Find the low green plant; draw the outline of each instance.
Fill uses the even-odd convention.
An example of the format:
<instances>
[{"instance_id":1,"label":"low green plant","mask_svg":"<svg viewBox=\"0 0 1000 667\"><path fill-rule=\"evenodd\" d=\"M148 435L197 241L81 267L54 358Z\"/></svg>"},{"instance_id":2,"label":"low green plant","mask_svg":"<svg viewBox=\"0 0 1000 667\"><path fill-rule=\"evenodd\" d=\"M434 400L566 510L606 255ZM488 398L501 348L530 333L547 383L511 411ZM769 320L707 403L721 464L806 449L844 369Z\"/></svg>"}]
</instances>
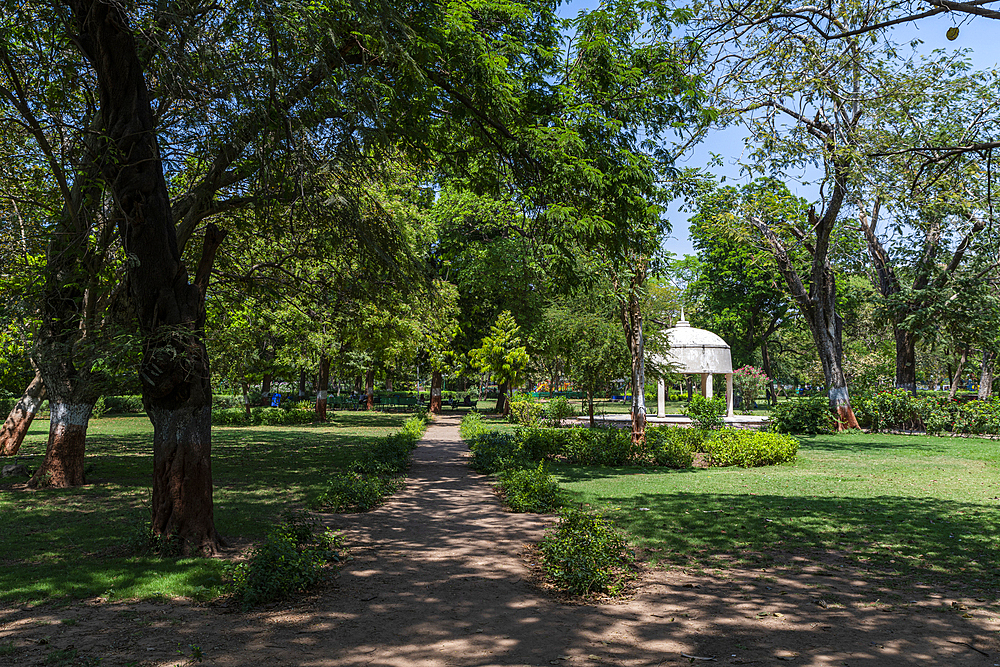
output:
<instances>
[{"instance_id":1,"label":"low green plant","mask_svg":"<svg viewBox=\"0 0 1000 667\"><path fill-rule=\"evenodd\" d=\"M466 414L463 418L459 428L460 435L465 441L469 441L478 435L488 430L486 426L483 422L481 413L473 411Z\"/></svg>"},{"instance_id":2,"label":"low green plant","mask_svg":"<svg viewBox=\"0 0 1000 667\"><path fill-rule=\"evenodd\" d=\"M829 407L829 399L823 395L796 398L783 402L779 402L772 410L770 418L770 426L771 430L778 433L797 434L824 434L832 432L836 426L836 421Z\"/></svg>"},{"instance_id":3,"label":"low green plant","mask_svg":"<svg viewBox=\"0 0 1000 667\"><path fill-rule=\"evenodd\" d=\"M212 425L235 426L279 426L311 423L316 420L316 414L311 405L308 409L289 409L268 407L260 408L252 408L248 417L244 407L234 407L212 410Z\"/></svg>"},{"instance_id":4,"label":"low green plant","mask_svg":"<svg viewBox=\"0 0 1000 667\"><path fill-rule=\"evenodd\" d=\"M646 445L653 463L658 466L678 469L689 468L693 464L694 452L700 449L705 439L706 431L699 429L663 426L659 427L646 428Z\"/></svg>"},{"instance_id":5,"label":"low green plant","mask_svg":"<svg viewBox=\"0 0 1000 667\"><path fill-rule=\"evenodd\" d=\"M601 516L578 509L570 509L562 511L558 524L546 534L539 545L545 573L557 587L578 595L598 592L614 595L622 592L624 585L632 575L635 558L622 534L607 520Z\"/></svg>"},{"instance_id":6,"label":"low green plant","mask_svg":"<svg viewBox=\"0 0 1000 667\"><path fill-rule=\"evenodd\" d=\"M561 396L551 400L544 405L544 415L550 426L557 428L561 427L563 421L576 416L576 412L575 408L566 397Z\"/></svg>"},{"instance_id":7,"label":"low green plant","mask_svg":"<svg viewBox=\"0 0 1000 667\"><path fill-rule=\"evenodd\" d=\"M247 561L226 567L226 573L229 579L229 589L234 599L245 609L285 597L296 592L302 592L322 581L326 577L328 564L340 560L343 543L342 536L327 529L318 531L318 522L301 513L285 512L280 523L271 530L263 542L251 549Z\"/></svg>"},{"instance_id":8,"label":"low green plant","mask_svg":"<svg viewBox=\"0 0 1000 667\"><path fill-rule=\"evenodd\" d=\"M94 405L91 412L91 419L101 419L109 410L104 396L100 396L97 400Z\"/></svg>"},{"instance_id":9,"label":"low green plant","mask_svg":"<svg viewBox=\"0 0 1000 667\"><path fill-rule=\"evenodd\" d=\"M350 471L338 471L330 475L330 479L325 489L309 503L312 509L339 513L352 512L366 512L382 504L386 497L398 491L404 485L404 477L397 475L388 475Z\"/></svg>"},{"instance_id":10,"label":"low green plant","mask_svg":"<svg viewBox=\"0 0 1000 667\"><path fill-rule=\"evenodd\" d=\"M525 458L531 461L551 460L565 452L568 443L574 436L576 429L570 430L539 427L537 428L521 428L516 430L516 437L519 442L519 447Z\"/></svg>"},{"instance_id":11,"label":"low green plant","mask_svg":"<svg viewBox=\"0 0 1000 667\"><path fill-rule=\"evenodd\" d=\"M527 457L521 446L521 440L515 434L497 431L487 431L476 436L468 443L472 454L470 464L472 468L484 474L495 474L501 470L523 468L530 467L534 463Z\"/></svg>"},{"instance_id":12,"label":"low green plant","mask_svg":"<svg viewBox=\"0 0 1000 667\"><path fill-rule=\"evenodd\" d=\"M568 463L582 465L619 466L626 465L635 461L638 457L632 443L629 431L614 428L602 429L579 428L570 430L570 436L564 449L564 455Z\"/></svg>"},{"instance_id":13,"label":"low green plant","mask_svg":"<svg viewBox=\"0 0 1000 667\"><path fill-rule=\"evenodd\" d=\"M497 488L512 511L521 512L543 513L551 511L561 506L559 487L556 481L545 468L544 462L540 462L536 468L502 470L498 475Z\"/></svg>"},{"instance_id":14,"label":"low green plant","mask_svg":"<svg viewBox=\"0 0 1000 667\"><path fill-rule=\"evenodd\" d=\"M687 406L681 411L689 417L696 428L713 430L722 428L724 424L723 416L726 412L726 405L724 399L717 397L709 399L699 395L695 395Z\"/></svg>"},{"instance_id":15,"label":"low green plant","mask_svg":"<svg viewBox=\"0 0 1000 667\"><path fill-rule=\"evenodd\" d=\"M139 414L145 411L141 395L120 395L118 396L109 396L103 397L108 410L111 414Z\"/></svg>"},{"instance_id":16,"label":"low green plant","mask_svg":"<svg viewBox=\"0 0 1000 667\"><path fill-rule=\"evenodd\" d=\"M778 464L794 460L797 454L799 445L798 441L789 435L760 431L729 429L722 429L705 442L705 450L709 456L709 465L721 467L734 465L747 468Z\"/></svg>"},{"instance_id":17,"label":"low green plant","mask_svg":"<svg viewBox=\"0 0 1000 667\"><path fill-rule=\"evenodd\" d=\"M511 401L510 418L511 422L524 426L537 426L545 414L545 405L535 402L527 398L521 398Z\"/></svg>"}]
</instances>

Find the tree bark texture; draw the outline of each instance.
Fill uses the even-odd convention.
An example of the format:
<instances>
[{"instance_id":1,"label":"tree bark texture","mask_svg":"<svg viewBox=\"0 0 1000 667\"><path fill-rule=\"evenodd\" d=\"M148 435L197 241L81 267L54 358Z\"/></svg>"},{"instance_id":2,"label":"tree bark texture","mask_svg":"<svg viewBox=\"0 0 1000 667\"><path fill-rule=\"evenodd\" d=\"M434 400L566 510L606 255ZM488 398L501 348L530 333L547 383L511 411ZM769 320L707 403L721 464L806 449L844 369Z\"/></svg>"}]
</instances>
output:
<instances>
[{"instance_id":1,"label":"tree bark texture","mask_svg":"<svg viewBox=\"0 0 1000 667\"><path fill-rule=\"evenodd\" d=\"M968 354L969 350L966 348L961 351L954 374L951 380L951 385L949 395L949 399L954 399L956 395L959 383L963 374L964 366L968 358Z\"/></svg>"},{"instance_id":2,"label":"tree bark texture","mask_svg":"<svg viewBox=\"0 0 1000 667\"><path fill-rule=\"evenodd\" d=\"M104 180L109 186L119 213L119 231L127 258L127 289L145 343L139 373L144 405L154 428L153 530L157 534L182 539L184 553L215 553L222 543L214 524L211 471L211 392L208 357L202 336L205 317L204 293L216 251L226 234L209 224L194 284L189 282L187 270L181 260L157 141L155 121L133 32L123 5L102 0L62 0L72 9L77 33L74 40L96 71L107 156L102 166Z\"/></svg>"},{"instance_id":3,"label":"tree bark texture","mask_svg":"<svg viewBox=\"0 0 1000 667\"><path fill-rule=\"evenodd\" d=\"M647 260L639 258L626 287L627 291L621 298L619 312L631 358L631 379L633 391L631 406L631 434L633 447L640 448L645 441L646 417L647 413L644 394L645 384L645 362L643 323L641 308L641 291L645 283L647 272Z\"/></svg>"},{"instance_id":4,"label":"tree bark texture","mask_svg":"<svg viewBox=\"0 0 1000 667\"><path fill-rule=\"evenodd\" d=\"M916 396L916 371L915 352L917 336L913 332L905 330L894 324L893 326L895 342L896 364L895 387L905 389Z\"/></svg>"},{"instance_id":5,"label":"tree bark texture","mask_svg":"<svg viewBox=\"0 0 1000 667\"><path fill-rule=\"evenodd\" d=\"M32 489L45 487L65 488L84 484L84 463L87 428L93 404L70 404L50 399L50 426L45 458L42 465L37 469L28 484Z\"/></svg>"},{"instance_id":6,"label":"tree bark texture","mask_svg":"<svg viewBox=\"0 0 1000 667\"><path fill-rule=\"evenodd\" d=\"M980 400L988 400L992 394L992 388L994 373L994 368L996 357L996 353L989 350L983 350L983 354L982 361L978 394L977 398Z\"/></svg>"},{"instance_id":7,"label":"tree bark texture","mask_svg":"<svg viewBox=\"0 0 1000 667\"><path fill-rule=\"evenodd\" d=\"M13 456L17 453L37 412L45 397L45 386L39 371L29 384L21 398L11 411L0 430L0 456Z\"/></svg>"},{"instance_id":8,"label":"tree bark texture","mask_svg":"<svg viewBox=\"0 0 1000 667\"><path fill-rule=\"evenodd\" d=\"M318 386L316 402L316 412L317 418L321 421L326 421L327 417L329 377L330 360L328 356L322 355L320 358L318 378Z\"/></svg>"},{"instance_id":9,"label":"tree bark texture","mask_svg":"<svg viewBox=\"0 0 1000 667\"><path fill-rule=\"evenodd\" d=\"M442 397L443 377L440 371L432 371L431 384L430 413L439 414L442 412Z\"/></svg>"},{"instance_id":10,"label":"tree bark texture","mask_svg":"<svg viewBox=\"0 0 1000 667\"><path fill-rule=\"evenodd\" d=\"M498 396L495 411L502 416L506 417L510 412L511 407L508 395L509 389L507 383L500 383L498 386Z\"/></svg>"}]
</instances>

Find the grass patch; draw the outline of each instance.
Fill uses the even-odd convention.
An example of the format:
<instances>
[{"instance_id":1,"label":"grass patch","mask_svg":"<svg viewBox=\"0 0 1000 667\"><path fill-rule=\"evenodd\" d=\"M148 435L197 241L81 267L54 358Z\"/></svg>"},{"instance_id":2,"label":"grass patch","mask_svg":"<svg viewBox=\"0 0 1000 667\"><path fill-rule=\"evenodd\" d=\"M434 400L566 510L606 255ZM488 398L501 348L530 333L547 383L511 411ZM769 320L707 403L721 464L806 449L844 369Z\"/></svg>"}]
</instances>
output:
<instances>
[{"instance_id":1,"label":"grass patch","mask_svg":"<svg viewBox=\"0 0 1000 667\"><path fill-rule=\"evenodd\" d=\"M996 563L1000 557L1000 445L990 440L917 436L843 434L803 438L797 463L765 468L731 468L672 471L632 468L606 468L553 465L551 471L575 502L601 510L629 534L632 543L647 550L654 561L701 566L717 566L732 562L761 563L792 554L811 556L836 553L845 565L857 566L887 580L949 582L977 590L996 590L1000 585Z\"/></svg>"},{"instance_id":2,"label":"grass patch","mask_svg":"<svg viewBox=\"0 0 1000 667\"><path fill-rule=\"evenodd\" d=\"M5 479L0 485L0 603L30 603L101 596L110 600L186 597L206 599L218 596L223 588L223 564L221 560L196 558L175 559L144 555L134 547L144 517L148 517L152 472L152 428L145 415L102 418L91 422L87 447L87 485L75 488L28 491ZM363 448L382 437L399 431L411 414L362 413L336 413L328 423L290 426L213 427L213 462L215 517L218 530L226 539L259 541L269 532L277 515L290 506L300 505L326 488L331 472L350 468ZM34 468L42 463L47 435L48 422L35 420L16 460Z\"/></svg>"}]
</instances>

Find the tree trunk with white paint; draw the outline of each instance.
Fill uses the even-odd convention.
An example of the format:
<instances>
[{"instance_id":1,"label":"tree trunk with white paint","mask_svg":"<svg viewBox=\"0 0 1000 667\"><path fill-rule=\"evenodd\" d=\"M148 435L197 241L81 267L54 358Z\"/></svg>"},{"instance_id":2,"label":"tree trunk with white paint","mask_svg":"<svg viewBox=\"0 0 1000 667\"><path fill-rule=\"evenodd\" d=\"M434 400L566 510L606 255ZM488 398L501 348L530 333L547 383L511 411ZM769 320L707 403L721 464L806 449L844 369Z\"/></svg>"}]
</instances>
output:
<instances>
[{"instance_id":1,"label":"tree trunk with white paint","mask_svg":"<svg viewBox=\"0 0 1000 667\"><path fill-rule=\"evenodd\" d=\"M439 414L442 412L442 397L443 377L440 371L432 370L431 384L430 413Z\"/></svg>"},{"instance_id":2,"label":"tree trunk with white paint","mask_svg":"<svg viewBox=\"0 0 1000 667\"><path fill-rule=\"evenodd\" d=\"M318 386L315 410L318 421L327 421L328 393L330 360L328 356L322 355L320 359L318 379Z\"/></svg>"},{"instance_id":3,"label":"tree trunk with white paint","mask_svg":"<svg viewBox=\"0 0 1000 667\"><path fill-rule=\"evenodd\" d=\"M66 488L85 484L84 468L86 437L89 420L94 403L65 403L57 399L50 399L50 426L45 458L42 464L36 471L28 484L30 488Z\"/></svg>"},{"instance_id":4,"label":"tree trunk with white paint","mask_svg":"<svg viewBox=\"0 0 1000 667\"><path fill-rule=\"evenodd\" d=\"M14 406L0 430L0 456L13 456L18 452L32 422L45 397L45 386L39 371L29 384L20 400Z\"/></svg>"}]
</instances>

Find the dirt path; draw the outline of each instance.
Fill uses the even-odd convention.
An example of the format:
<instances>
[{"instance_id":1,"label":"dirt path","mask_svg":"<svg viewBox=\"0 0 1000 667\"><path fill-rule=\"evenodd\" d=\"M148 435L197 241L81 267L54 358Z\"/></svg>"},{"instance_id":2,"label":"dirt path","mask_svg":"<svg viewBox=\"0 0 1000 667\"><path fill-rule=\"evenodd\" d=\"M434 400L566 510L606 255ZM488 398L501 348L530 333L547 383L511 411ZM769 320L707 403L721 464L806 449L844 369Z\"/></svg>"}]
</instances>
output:
<instances>
[{"instance_id":1,"label":"dirt path","mask_svg":"<svg viewBox=\"0 0 1000 667\"><path fill-rule=\"evenodd\" d=\"M710 664L687 656L709 657L722 664L887 666L892 665L1000 665L1000 607L986 602L915 592L918 601L889 604L864 581L808 563L795 576L774 571L732 569L697 575L675 569L649 571L634 598L620 604L564 605L532 586L523 558L525 545L538 539L553 518L504 513L483 477L471 472L457 431L458 419L444 416L431 425L416 451L407 488L382 508L364 515L329 515L328 523L345 531L353 559L341 572L335 586L300 603L246 615L183 604L85 604L65 609L0 610L0 647L13 640L16 654L0 654L0 665L91 664L167 666L184 663L194 644L202 650L205 665L410 666L562 665L568 667ZM71 647L78 651L77 662L56 663L50 656Z\"/></svg>"}]
</instances>

